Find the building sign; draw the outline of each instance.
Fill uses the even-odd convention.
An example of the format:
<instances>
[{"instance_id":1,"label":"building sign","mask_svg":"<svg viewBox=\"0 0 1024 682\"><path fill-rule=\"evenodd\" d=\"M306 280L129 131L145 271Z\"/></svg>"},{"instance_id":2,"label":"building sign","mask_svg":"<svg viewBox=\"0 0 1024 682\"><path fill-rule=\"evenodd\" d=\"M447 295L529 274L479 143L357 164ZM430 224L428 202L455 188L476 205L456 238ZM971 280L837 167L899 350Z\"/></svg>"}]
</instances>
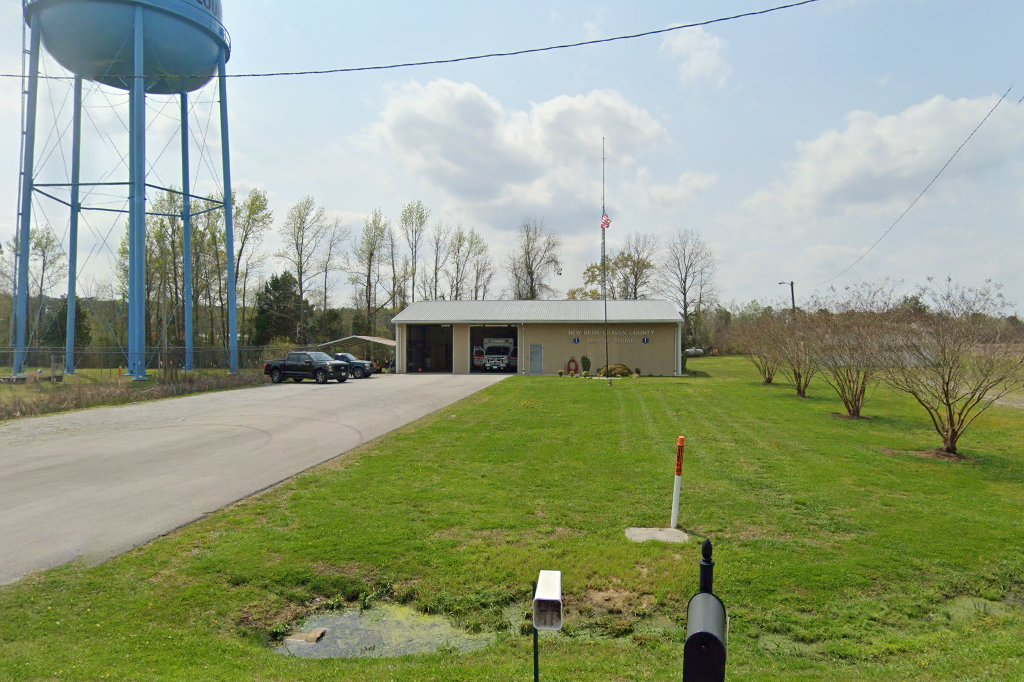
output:
<instances>
[{"instance_id":1,"label":"building sign","mask_svg":"<svg viewBox=\"0 0 1024 682\"><path fill-rule=\"evenodd\" d=\"M608 329L607 336L609 344L627 345L638 344L648 345L653 341L654 329L626 329L613 327ZM582 342L598 344L605 341L605 328L595 328L593 329L568 329L568 334L574 345L578 345Z\"/></svg>"}]
</instances>

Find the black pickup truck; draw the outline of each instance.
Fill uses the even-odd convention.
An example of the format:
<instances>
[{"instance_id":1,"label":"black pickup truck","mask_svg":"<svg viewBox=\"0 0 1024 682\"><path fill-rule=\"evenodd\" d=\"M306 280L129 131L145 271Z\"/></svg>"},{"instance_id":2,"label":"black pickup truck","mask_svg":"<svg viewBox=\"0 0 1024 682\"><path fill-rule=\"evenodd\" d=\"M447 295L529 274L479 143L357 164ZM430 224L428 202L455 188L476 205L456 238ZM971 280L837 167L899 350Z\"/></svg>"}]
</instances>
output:
<instances>
[{"instance_id":1,"label":"black pickup truck","mask_svg":"<svg viewBox=\"0 0 1024 682\"><path fill-rule=\"evenodd\" d=\"M352 377L356 379L368 378L374 373L375 367L374 363L370 361L357 359L355 356L349 353L337 353L333 356L335 360L346 362L349 366L349 372Z\"/></svg>"},{"instance_id":2,"label":"black pickup truck","mask_svg":"<svg viewBox=\"0 0 1024 682\"><path fill-rule=\"evenodd\" d=\"M301 382L305 379L313 379L320 384L324 384L333 379L341 383L345 382L349 377L349 368L348 363L331 358L328 354L321 352L291 352L285 360L268 361L264 364L263 373L270 376L273 383L279 383L286 378L290 378L296 383Z\"/></svg>"}]
</instances>

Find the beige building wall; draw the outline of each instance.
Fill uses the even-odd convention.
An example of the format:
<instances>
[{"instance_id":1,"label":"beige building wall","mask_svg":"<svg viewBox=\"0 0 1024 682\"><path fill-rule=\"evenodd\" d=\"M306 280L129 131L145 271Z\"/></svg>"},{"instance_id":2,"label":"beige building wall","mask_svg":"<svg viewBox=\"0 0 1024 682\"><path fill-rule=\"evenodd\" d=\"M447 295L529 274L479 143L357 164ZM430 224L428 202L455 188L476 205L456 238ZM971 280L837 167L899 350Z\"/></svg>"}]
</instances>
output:
<instances>
[{"instance_id":1,"label":"beige building wall","mask_svg":"<svg viewBox=\"0 0 1024 682\"><path fill-rule=\"evenodd\" d=\"M593 372L603 366L605 357L605 333L603 325L562 323L558 324L525 324L520 326L519 353L519 373L531 374L531 345L541 345L543 349L543 374L555 374L560 370L565 371L570 358L575 358L578 363L584 354L591 358ZM672 376L678 374L680 359L680 329L678 324L609 324L609 360L611 364L624 364L633 369L640 368L643 375Z\"/></svg>"},{"instance_id":2,"label":"beige building wall","mask_svg":"<svg viewBox=\"0 0 1024 682\"><path fill-rule=\"evenodd\" d=\"M468 374L470 371L471 355L470 342L470 332L469 325L465 324L453 324L453 372L457 374Z\"/></svg>"},{"instance_id":3,"label":"beige building wall","mask_svg":"<svg viewBox=\"0 0 1024 682\"><path fill-rule=\"evenodd\" d=\"M396 346L395 367L397 373L407 373L407 325L396 325Z\"/></svg>"}]
</instances>

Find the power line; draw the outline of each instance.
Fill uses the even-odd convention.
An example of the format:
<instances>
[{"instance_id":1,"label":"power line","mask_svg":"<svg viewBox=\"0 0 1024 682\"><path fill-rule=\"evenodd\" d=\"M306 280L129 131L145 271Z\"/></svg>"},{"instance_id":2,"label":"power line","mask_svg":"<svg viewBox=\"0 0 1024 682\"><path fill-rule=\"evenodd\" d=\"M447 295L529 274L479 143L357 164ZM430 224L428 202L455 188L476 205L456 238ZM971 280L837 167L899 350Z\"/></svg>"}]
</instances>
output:
<instances>
[{"instance_id":1,"label":"power line","mask_svg":"<svg viewBox=\"0 0 1024 682\"><path fill-rule=\"evenodd\" d=\"M842 271L817 285L819 287L829 283L840 277L848 272L865 258L903 219L911 211L958 155L971 140L1005 99L1012 89L1011 85L967 137L952 154L945 163L909 205L868 249Z\"/></svg>"},{"instance_id":2,"label":"power line","mask_svg":"<svg viewBox=\"0 0 1024 682\"><path fill-rule=\"evenodd\" d=\"M325 75L389 70L406 68L452 64L498 58L518 56L583 47L654 36L682 30L701 27L769 14L816 3L823 0L801 0L786 4L707 20L636 33L591 40L503 52L495 52L463 57L396 63L383 65L290 71L264 72L227 74L227 78L258 78ZM206 77L209 73L184 76L163 76L167 79L179 78L186 79ZM0 73L0 78L22 78L21 74ZM48 79L64 79L69 77L52 76ZM109 76L115 78L126 78L130 76Z\"/></svg>"}]
</instances>

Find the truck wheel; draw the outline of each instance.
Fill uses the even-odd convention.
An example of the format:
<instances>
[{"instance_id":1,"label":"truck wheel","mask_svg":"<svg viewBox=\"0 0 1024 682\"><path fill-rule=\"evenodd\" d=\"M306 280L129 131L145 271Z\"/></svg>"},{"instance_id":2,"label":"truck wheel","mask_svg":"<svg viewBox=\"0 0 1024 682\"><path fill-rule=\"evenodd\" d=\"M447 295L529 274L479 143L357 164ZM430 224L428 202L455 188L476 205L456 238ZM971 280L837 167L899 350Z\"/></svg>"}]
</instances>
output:
<instances>
[{"instance_id":1,"label":"truck wheel","mask_svg":"<svg viewBox=\"0 0 1024 682\"><path fill-rule=\"evenodd\" d=\"M341 374L337 379L338 383L344 383L348 380L348 375L346 374Z\"/></svg>"},{"instance_id":2,"label":"truck wheel","mask_svg":"<svg viewBox=\"0 0 1024 682\"><path fill-rule=\"evenodd\" d=\"M304 379L304 377L293 377L292 380L295 383L301 383Z\"/></svg>"},{"instance_id":3,"label":"truck wheel","mask_svg":"<svg viewBox=\"0 0 1024 682\"><path fill-rule=\"evenodd\" d=\"M363 368L359 367L355 367L352 372L352 376L357 379L362 379L364 376L364 372Z\"/></svg>"},{"instance_id":4,"label":"truck wheel","mask_svg":"<svg viewBox=\"0 0 1024 682\"><path fill-rule=\"evenodd\" d=\"M327 375L325 370L321 369L316 371L315 375L315 379L316 383L321 384L327 384Z\"/></svg>"},{"instance_id":5,"label":"truck wheel","mask_svg":"<svg viewBox=\"0 0 1024 682\"><path fill-rule=\"evenodd\" d=\"M281 383L282 379L281 371L278 369L273 369L271 373L271 381L276 384Z\"/></svg>"}]
</instances>

